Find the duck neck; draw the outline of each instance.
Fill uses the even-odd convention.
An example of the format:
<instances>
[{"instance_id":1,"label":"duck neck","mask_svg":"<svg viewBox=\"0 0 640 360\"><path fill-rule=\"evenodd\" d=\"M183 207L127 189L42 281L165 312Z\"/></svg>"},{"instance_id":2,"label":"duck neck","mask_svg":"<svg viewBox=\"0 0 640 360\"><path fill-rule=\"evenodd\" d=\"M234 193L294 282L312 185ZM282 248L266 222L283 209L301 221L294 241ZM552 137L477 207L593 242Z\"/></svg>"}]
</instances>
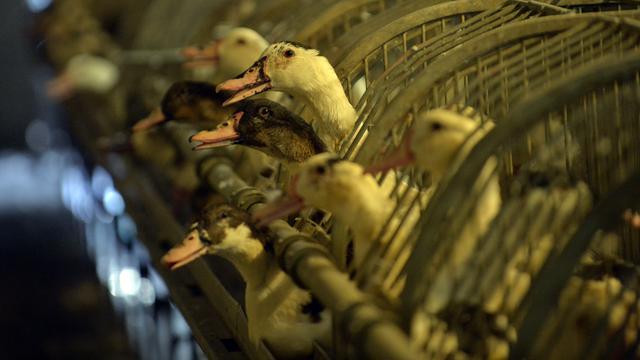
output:
<instances>
[{"instance_id":1,"label":"duck neck","mask_svg":"<svg viewBox=\"0 0 640 360\"><path fill-rule=\"evenodd\" d=\"M257 239L247 244L241 251L233 249L233 250L222 253L220 254L232 263L241 275L248 287L254 288L259 287L266 281L269 270L269 259L268 255L265 251L263 246Z\"/></svg>"},{"instance_id":2,"label":"duck neck","mask_svg":"<svg viewBox=\"0 0 640 360\"><path fill-rule=\"evenodd\" d=\"M292 95L301 99L305 106L311 114L310 120L323 138L330 138L335 141L342 141L347 136L354 126L356 119L356 114L355 110L349 101L341 84L333 68L326 59L322 58L318 62L317 66L312 67L311 81L307 82L303 87L294 90Z\"/></svg>"},{"instance_id":3,"label":"duck neck","mask_svg":"<svg viewBox=\"0 0 640 360\"><path fill-rule=\"evenodd\" d=\"M379 187L368 187L364 186L354 191L354 200L344 203L344 206L335 214L352 230L355 252L355 264L360 264L372 243L376 240L393 209L393 203L383 192Z\"/></svg>"}]
</instances>

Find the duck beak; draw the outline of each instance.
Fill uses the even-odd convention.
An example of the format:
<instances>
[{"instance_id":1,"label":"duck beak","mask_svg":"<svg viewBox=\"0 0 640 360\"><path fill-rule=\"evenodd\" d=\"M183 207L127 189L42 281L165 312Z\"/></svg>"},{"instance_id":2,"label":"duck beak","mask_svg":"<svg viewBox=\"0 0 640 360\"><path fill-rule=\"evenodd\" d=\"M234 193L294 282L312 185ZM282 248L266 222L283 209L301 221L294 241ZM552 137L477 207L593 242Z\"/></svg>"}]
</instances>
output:
<instances>
[{"instance_id":1,"label":"duck beak","mask_svg":"<svg viewBox=\"0 0 640 360\"><path fill-rule=\"evenodd\" d=\"M67 73L62 73L53 79L49 81L46 85L46 93L49 98L58 101L63 101L68 99L72 97L75 92L75 88L73 82L70 77Z\"/></svg>"},{"instance_id":2,"label":"duck beak","mask_svg":"<svg viewBox=\"0 0 640 360\"><path fill-rule=\"evenodd\" d=\"M202 131L190 137L189 141L192 142L197 141L202 142L193 148L193 150L200 150L219 147L222 147L234 144L240 139L240 135L237 130L238 126L245 112L239 111L230 116L230 118L226 122L218 126L216 130L212 131Z\"/></svg>"},{"instance_id":3,"label":"duck beak","mask_svg":"<svg viewBox=\"0 0 640 360\"><path fill-rule=\"evenodd\" d=\"M253 219L257 227L262 227L267 225L276 220L298 212L303 209L305 205L303 200L298 197L290 197L286 196L282 198L266 205L253 214Z\"/></svg>"},{"instance_id":4,"label":"duck beak","mask_svg":"<svg viewBox=\"0 0 640 360\"><path fill-rule=\"evenodd\" d=\"M162 112L160 108L156 108L145 118L141 120L134 124L132 128L132 132L138 132L150 129L158 125L167 121Z\"/></svg>"},{"instance_id":5,"label":"duck beak","mask_svg":"<svg viewBox=\"0 0 640 360\"><path fill-rule=\"evenodd\" d=\"M161 262L164 265L168 267L172 270L174 270L187 264L207 253L207 248L201 241L197 229L193 229L182 242L182 243L174 247L162 257Z\"/></svg>"},{"instance_id":6,"label":"duck beak","mask_svg":"<svg viewBox=\"0 0 640 360\"><path fill-rule=\"evenodd\" d=\"M409 132L398 148L384 159L376 163L371 165L365 169L365 173L374 174L381 172L385 172L391 169L412 165L415 161L415 156L411 148L411 133Z\"/></svg>"},{"instance_id":7,"label":"duck beak","mask_svg":"<svg viewBox=\"0 0 640 360\"><path fill-rule=\"evenodd\" d=\"M183 66L186 68L194 68L216 66L219 61L219 51L221 40L215 40L208 45L202 48L195 46L186 47L182 49L181 54L184 58L184 62Z\"/></svg>"},{"instance_id":8,"label":"duck beak","mask_svg":"<svg viewBox=\"0 0 640 360\"><path fill-rule=\"evenodd\" d=\"M253 214L253 220L259 228L267 225L276 220L298 212L305 207L304 201L297 193L295 189L297 183L298 177L296 176L291 179L289 186L288 196L284 196L280 199L265 205Z\"/></svg>"},{"instance_id":9,"label":"duck beak","mask_svg":"<svg viewBox=\"0 0 640 360\"><path fill-rule=\"evenodd\" d=\"M216 88L216 92L227 91L236 91L235 95L225 101L222 105L225 106L236 103L246 98L266 91L272 88L271 80L266 74L265 69L266 57L262 57L244 72L235 78L220 83Z\"/></svg>"}]
</instances>

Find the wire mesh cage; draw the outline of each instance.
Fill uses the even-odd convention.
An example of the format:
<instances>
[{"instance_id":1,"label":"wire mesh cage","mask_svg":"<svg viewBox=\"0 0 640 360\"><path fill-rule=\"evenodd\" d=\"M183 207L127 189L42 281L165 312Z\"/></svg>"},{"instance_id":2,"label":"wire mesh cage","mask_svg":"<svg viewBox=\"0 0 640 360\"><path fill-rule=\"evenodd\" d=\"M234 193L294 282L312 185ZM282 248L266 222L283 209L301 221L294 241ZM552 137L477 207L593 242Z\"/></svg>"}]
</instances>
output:
<instances>
[{"instance_id":1,"label":"wire mesh cage","mask_svg":"<svg viewBox=\"0 0 640 360\"><path fill-rule=\"evenodd\" d=\"M537 82L542 84L579 68L580 63L591 61L593 57L603 56L609 52L599 51L586 53L579 50L568 51L564 46L580 46L583 42L563 41L564 36L594 24L591 19L559 16L523 22L490 32L484 37L471 42L469 48L479 51L473 54L465 53L465 46L449 53L440 60L446 67L445 75L438 79L438 61L431 65L430 72L424 74L422 79L431 79L424 82L417 81L407 91L410 95L404 96L388 107L373 131L375 138L371 143L365 142L360 153L361 159L378 155L380 149L393 143L399 143L408 124L421 108L434 108L448 104L459 104L475 108L470 115L490 119L503 119L510 105L526 94L528 90L535 88ZM610 37L612 46L622 52L635 49L637 42L632 38L627 44L623 40L627 38L619 33ZM513 73L518 79L498 76L499 73L510 74L509 63L517 66ZM412 116L398 115L393 105L401 105L405 112L413 112ZM518 160L512 160L512 164L506 170L506 174L513 174L515 168L519 168ZM417 192L411 195L405 193L411 203L418 198ZM472 65L463 61L468 57L478 59ZM462 68L458 70L453 65L459 59ZM516 158L528 150L524 149L514 153ZM569 19L573 19L578 24L572 29ZM567 65L570 60L572 70L568 70L568 65L562 66L563 60ZM617 39L622 40L623 46L616 47ZM487 44L488 50L475 44ZM568 54L574 54L569 59L561 60ZM385 119L390 120L391 129L385 123ZM553 30L553 22L561 27ZM604 27L609 22L605 21L599 24ZM491 103L499 105L502 109L495 108ZM407 119L397 123L396 118ZM626 28L626 24L623 28L633 31L634 27ZM597 44L607 44L596 39ZM379 141L384 137L386 145ZM456 88L465 90L456 93ZM554 35L558 38L546 38ZM536 26L542 22L546 25ZM517 68L526 66L531 68ZM502 42L496 39L503 38Z\"/></svg>"},{"instance_id":2,"label":"wire mesh cage","mask_svg":"<svg viewBox=\"0 0 640 360\"><path fill-rule=\"evenodd\" d=\"M587 244L593 233L583 240L571 239L595 203L605 202L608 194L638 171L638 80L632 61L639 55L633 50L621 60L617 55L609 55L552 84L547 92L542 88L514 108L489 136L478 144L478 152L485 152L481 161L472 154L432 199L433 207L428 207L424 215L420 239L408 264L408 277L404 295L406 316L419 335L425 323L424 313L442 313L446 303L470 303L489 314L504 314L517 329L527 306L550 306L549 297L524 299L530 287L551 282L554 276L569 276L571 271L562 274L554 271L538 277L541 267L553 259L571 244L569 240ZM611 283L594 283L588 278L573 277L567 284L556 313L567 317L548 320L556 327L544 333L548 337L537 350L546 355L565 356L571 353L564 347L552 347L557 343L571 343L578 352L573 354L578 359L582 353L600 357L612 351L634 351L638 341L631 329L637 329L636 280L617 279L613 270L606 271L604 266L599 276L612 276ZM638 252L633 250L638 230L623 223L612 235L596 234L593 251L600 256L584 256L580 268L602 265L603 260L626 263L633 274ZM512 154L521 151L520 146L528 148L514 175L499 182L503 189L501 210L485 220L491 225L484 232L476 230L472 239L465 232L481 210L486 216L487 206L482 200L499 176L496 162L509 165ZM587 339L602 330L596 326L606 326L609 335L622 336L619 342L606 342L604 349ZM585 291L604 291L603 299L590 301L580 297L584 304L569 299ZM427 339L425 348L441 356L449 351L445 342L437 344ZM612 63L624 66L625 72L607 79L602 70ZM460 244L465 244L473 255L464 255L456 261ZM448 328L431 324L429 335ZM570 340L558 337L558 324L562 324L563 336L576 336ZM446 317L448 323L457 323L462 315ZM617 318L606 321L614 311L623 312ZM574 256L572 266L581 260L580 256ZM524 113L538 114L535 121ZM451 262L457 265L456 271L446 265ZM442 279L446 279L448 286L439 286ZM417 314L409 315L409 309L417 310ZM544 111L533 110L539 105ZM545 146L535 146L540 140ZM598 82L590 80L599 75ZM484 339L494 334L487 332ZM619 299L623 305L615 305Z\"/></svg>"}]
</instances>

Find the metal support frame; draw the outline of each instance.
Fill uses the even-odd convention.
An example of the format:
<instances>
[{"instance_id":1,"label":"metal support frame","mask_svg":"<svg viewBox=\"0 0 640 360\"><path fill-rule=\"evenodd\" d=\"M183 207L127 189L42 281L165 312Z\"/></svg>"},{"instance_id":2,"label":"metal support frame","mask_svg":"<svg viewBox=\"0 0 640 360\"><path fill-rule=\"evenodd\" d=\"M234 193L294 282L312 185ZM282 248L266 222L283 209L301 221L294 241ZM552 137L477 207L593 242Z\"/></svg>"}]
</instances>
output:
<instances>
[{"instance_id":1,"label":"metal support frame","mask_svg":"<svg viewBox=\"0 0 640 360\"><path fill-rule=\"evenodd\" d=\"M268 227L269 234L274 239L273 244L277 258L282 268L296 283L308 289L341 320L340 328L351 344L356 344L362 356L372 359L419 359L420 355L412 350L408 336L393 322L391 317L375 305L372 299L359 290L353 282L349 280L348 275L340 270L324 247L312 241L308 235L299 232L284 221L278 219ZM201 175L212 188L224 196L230 203L251 213L261 208L264 198L259 191L251 187L235 174L228 162L217 157L211 157L201 161L199 171Z\"/></svg>"}]
</instances>

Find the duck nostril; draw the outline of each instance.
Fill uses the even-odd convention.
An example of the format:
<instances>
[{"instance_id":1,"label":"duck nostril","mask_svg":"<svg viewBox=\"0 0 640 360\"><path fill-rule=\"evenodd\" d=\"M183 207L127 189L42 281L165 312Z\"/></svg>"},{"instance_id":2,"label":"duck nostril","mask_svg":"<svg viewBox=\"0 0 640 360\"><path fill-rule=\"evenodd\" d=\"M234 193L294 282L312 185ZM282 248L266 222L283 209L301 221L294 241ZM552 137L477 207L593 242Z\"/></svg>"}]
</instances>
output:
<instances>
[{"instance_id":1,"label":"duck nostril","mask_svg":"<svg viewBox=\"0 0 640 360\"><path fill-rule=\"evenodd\" d=\"M324 175L326 173L326 169L325 166L319 165L321 166L317 166L315 169L316 174L320 175Z\"/></svg>"}]
</instances>

